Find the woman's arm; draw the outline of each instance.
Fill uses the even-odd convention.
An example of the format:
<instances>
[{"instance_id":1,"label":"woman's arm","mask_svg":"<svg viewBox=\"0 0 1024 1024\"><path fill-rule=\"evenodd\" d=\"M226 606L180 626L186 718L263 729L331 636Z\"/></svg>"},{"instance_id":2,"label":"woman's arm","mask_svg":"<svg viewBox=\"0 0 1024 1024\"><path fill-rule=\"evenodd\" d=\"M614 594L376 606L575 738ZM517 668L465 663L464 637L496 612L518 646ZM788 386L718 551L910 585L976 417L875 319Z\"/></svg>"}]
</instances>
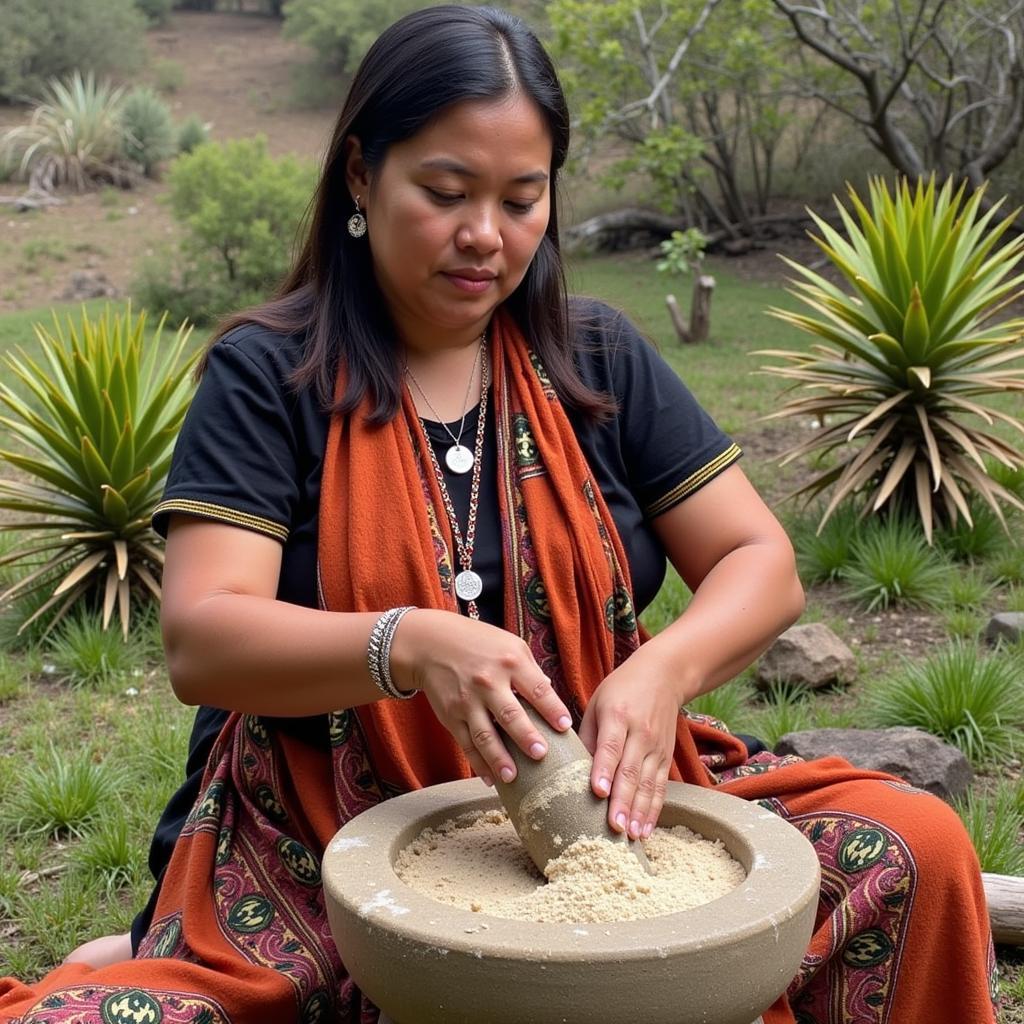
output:
<instances>
[{"instance_id":1,"label":"woman's arm","mask_svg":"<svg viewBox=\"0 0 1024 1024\"><path fill-rule=\"evenodd\" d=\"M383 696L370 677L366 656L370 633L381 612L337 613L290 604L276 599L282 548L277 541L246 529L175 513L168 530L161 619L169 674L176 695L184 702L272 716L304 716L371 703ZM493 723L497 719L519 747L536 758L544 755L546 744L523 710L515 694L528 700L556 730L568 727L570 715L521 639L496 627L439 609L417 609L402 619L392 646L392 676L400 689L422 688L437 716L464 750L475 771L485 779L516 770Z\"/></svg>"},{"instance_id":2,"label":"woman's arm","mask_svg":"<svg viewBox=\"0 0 1024 1024\"><path fill-rule=\"evenodd\" d=\"M635 653L603 681L587 709L580 735L595 755L592 784L596 793L610 796L609 819L613 826L637 836L650 833L660 813L674 746L678 707L728 680L753 661L779 633L800 617L804 607L803 591L796 572L793 549L783 529L741 471L734 464L690 497L652 521L670 560L694 594L684 614Z\"/></svg>"}]
</instances>

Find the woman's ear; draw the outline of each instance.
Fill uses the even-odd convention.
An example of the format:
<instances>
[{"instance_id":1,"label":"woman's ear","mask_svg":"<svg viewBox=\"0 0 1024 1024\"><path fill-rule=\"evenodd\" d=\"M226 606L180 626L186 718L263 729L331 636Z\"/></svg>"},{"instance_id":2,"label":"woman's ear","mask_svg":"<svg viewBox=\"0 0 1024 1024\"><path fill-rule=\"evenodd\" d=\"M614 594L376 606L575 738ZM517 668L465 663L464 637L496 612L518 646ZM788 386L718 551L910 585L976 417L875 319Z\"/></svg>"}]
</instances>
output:
<instances>
[{"instance_id":1,"label":"woman's ear","mask_svg":"<svg viewBox=\"0 0 1024 1024\"><path fill-rule=\"evenodd\" d=\"M361 143L358 137L354 135L348 135L345 140L345 156L346 178L353 201L357 194L365 198L369 194L370 173L363 157Z\"/></svg>"}]
</instances>

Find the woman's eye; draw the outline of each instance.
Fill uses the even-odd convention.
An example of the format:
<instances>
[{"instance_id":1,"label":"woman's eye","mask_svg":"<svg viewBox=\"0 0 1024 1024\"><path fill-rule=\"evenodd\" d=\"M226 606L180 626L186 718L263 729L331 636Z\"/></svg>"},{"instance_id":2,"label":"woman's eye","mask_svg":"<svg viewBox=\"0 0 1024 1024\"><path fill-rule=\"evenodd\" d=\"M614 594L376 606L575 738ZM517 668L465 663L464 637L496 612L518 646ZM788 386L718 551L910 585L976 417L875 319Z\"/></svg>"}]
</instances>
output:
<instances>
[{"instance_id":1,"label":"woman's eye","mask_svg":"<svg viewBox=\"0 0 1024 1024\"><path fill-rule=\"evenodd\" d=\"M440 191L428 187L427 191L432 198L437 202L443 205L449 205L457 201L463 197L459 194L455 194Z\"/></svg>"},{"instance_id":2,"label":"woman's eye","mask_svg":"<svg viewBox=\"0 0 1024 1024\"><path fill-rule=\"evenodd\" d=\"M507 204L515 213L524 215L531 213L536 205L536 201L522 202L517 202L509 200Z\"/></svg>"}]
</instances>

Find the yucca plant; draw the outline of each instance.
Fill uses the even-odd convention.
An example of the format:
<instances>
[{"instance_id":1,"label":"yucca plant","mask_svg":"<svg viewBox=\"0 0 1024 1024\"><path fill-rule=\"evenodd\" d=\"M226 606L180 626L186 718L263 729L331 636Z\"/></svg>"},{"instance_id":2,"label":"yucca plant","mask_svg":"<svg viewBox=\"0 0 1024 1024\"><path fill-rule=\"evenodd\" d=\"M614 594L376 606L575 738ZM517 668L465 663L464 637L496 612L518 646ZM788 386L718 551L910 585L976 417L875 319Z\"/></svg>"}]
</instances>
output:
<instances>
[{"instance_id":1,"label":"yucca plant","mask_svg":"<svg viewBox=\"0 0 1024 1024\"><path fill-rule=\"evenodd\" d=\"M116 604L124 636L128 636L133 590L158 600L162 547L148 520L161 494L175 439L191 397L191 369L196 357L184 354L191 328L183 326L169 343L162 342L163 319L150 339L146 337L146 314L114 314L109 307L94 321L84 311L77 327L69 317L65 330L54 314L53 330L35 325L42 357L33 358L21 349L3 356L3 363L27 394L0 382L0 402L9 412L0 422L27 451L0 451L0 462L20 472L20 478L0 478L0 507L29 517L1 523L0 529L32 531L29 543L0 559L0 563L31 565L30 570L0 594L0 603L57 582L51 594L23 624L21 630L41 616L50 615L49 631L77 601L102 598L102 628L107 629Z\"/></svg>"},{"instance_id":2,"label":"yucca plant","mask_svg":"<svg viewBox=\"0 0 1024 1024\"><path fill-rule=\"evenodd\" d=\"M28 125L17 126L7 131L0 140L0 160L7 160L17 165L20 173L45 191L64 183L81 192L97 177L121 182L129 175L124 164L120 110L124 90L113 86L109 81L97 82L91 72L84 76L76 70L66 81L52 79L41 101L34 109Z\"/></svg>"},{"instance_id":3,"label":"yucca plant","mask_svg":"<svg viewBox=\"0 0 1024 1024\"><path fill-rule=\"evenodd\" d=\"M153 90L145 87L136 87L126 96L120 109L120 122L123 135L123 144L126 157L140 166L147 177L153 177L159 164L175 155L178 146L169 107Z\"/></svg>"},{"instance_id":4,"label":"yucca plant","mask_svg":"<svg viewBox=\"0 0 1024 1024\"><path fill-rule=\"evenodd\" d=\"M972 521L968 498L975 491L1003 522L1001 502L1024 509L1024 502L986 472L986 455L1014 471L1024 465L1022 450L993 431L996 421L1024 434L1024 421L984 402L991 395L1024 390L1024 368L1006 366L1024 357L1024 318L995 319L1000 310L1019 296L1024 274L1013 273L1024 253L1024 235L999 244L1016 215L994 222L999 204L981 213L982 189L967 197L965 184L955 191L950 180L937 190L934 178L913 187L901 180L892 194L881 178L869 182L869 209L851 186L848 191L852 214L836 200L846 237L812 212L822 237L811 236L852 288L852 295L796 261L785 260L797 275L790 292L813 311L809 313L772 309L771 314L821 340L807 352L769 350L758 354L785 359L786 365L763 368L813 394L792 398L772 417L819 417L826 427L784 454L782 463L807 455L838 451L838 461L795 492L810 499L832 487L822 524L846 498L860 504L862 515L894 507L919 515L929 544L935 522Z\"/></svg>"}]
</instances>

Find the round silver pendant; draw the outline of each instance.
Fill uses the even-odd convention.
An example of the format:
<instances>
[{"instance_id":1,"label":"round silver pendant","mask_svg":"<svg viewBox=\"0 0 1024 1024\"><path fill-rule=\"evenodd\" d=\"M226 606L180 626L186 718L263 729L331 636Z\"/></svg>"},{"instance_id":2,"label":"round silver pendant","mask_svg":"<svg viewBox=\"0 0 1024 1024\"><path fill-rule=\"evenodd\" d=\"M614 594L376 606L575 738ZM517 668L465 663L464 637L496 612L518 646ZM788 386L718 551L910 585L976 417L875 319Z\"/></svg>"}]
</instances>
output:
<instances>
[{"instance_id":1,"label":"round silver pendant","mask_svg":"<svg viewBox=\"0 0 1024 1024\"><path fill-rule=\"evenodd\" d=\"M445 463L452 472L462 474L469 472L473 467L475 459L473 453L468 447L458 444L449 448L445 455Z\"/></svg>"},{"instance_id":2,"label":"round silver pendant","mask_svg":"<svg viewBox=\"0 0 1024 1024\"><path fill-rule=\"evenodd\" d=\"M464 601L471 601L479 597L483 590L481 577L471 570L466 570L459 573L455 579L455 590L458 597Z\"/></svg>"}]
</instances>

